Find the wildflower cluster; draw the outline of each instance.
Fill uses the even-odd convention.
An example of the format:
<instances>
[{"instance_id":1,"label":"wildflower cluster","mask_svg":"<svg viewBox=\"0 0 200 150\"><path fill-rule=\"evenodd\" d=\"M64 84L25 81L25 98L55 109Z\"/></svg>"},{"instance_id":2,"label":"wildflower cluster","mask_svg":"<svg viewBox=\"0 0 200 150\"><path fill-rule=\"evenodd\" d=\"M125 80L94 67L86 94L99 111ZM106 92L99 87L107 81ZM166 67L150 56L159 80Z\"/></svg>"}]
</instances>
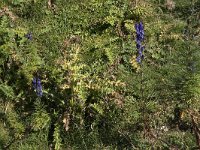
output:
<instances>
[{"instance_id":1,"label":"wildflower cluster","mask_svg":"<svg viewBox=\"0 0 200 150\"><path fill-rule=\"evenodd\" d=\"M144 41L144 28L142 22L138 23L140 24L136 23L135 25L136 33L136 46L138 50L138 55L136 59L138 63L142 63L141 62L144 57L143 54L144 46L142 46L142 41Z\"/></svg>"},{"instance_id":2,"label":"wildflower cluster","mask_svg":"<svg viewBox=\"0 0 200 150\"><path fill-rule=\"evenodd\" d=\"M41 80L39 78L35 78L34 76L33 81L33 88L35 89L38 96L41 97L43 93L42 90Z\"/></svg>"}]
</instances>

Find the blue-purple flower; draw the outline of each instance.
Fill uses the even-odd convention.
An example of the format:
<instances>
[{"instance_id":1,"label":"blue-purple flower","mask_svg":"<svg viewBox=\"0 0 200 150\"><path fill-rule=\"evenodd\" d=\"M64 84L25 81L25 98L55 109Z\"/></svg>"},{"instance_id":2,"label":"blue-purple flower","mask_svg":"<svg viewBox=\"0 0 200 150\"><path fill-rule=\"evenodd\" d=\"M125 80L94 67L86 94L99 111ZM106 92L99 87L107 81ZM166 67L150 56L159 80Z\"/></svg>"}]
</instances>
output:
<instances>
[{"instance_id":1,"label":"blue-purple flower","mask_svg":"<svg viewBox=\"0 0 200 150\"><path fill-rule=\"evenodd\" d=\"M36 91L36 94L40 97L41 97L43 93L42 90L41 80L39 78L35 78L34 76L33 81L33 87Z\"/></svg>"},{"instance_id":2,"label":"blue-purple flower","mask_svg":"<svg viewBox=\"0 0 200 150\"><path fill-rule=\"evenodd\" d=\"M142 46L142 42L144 41L144 28L142 22L138 23L135 24L136 34L136 47L138 50L138 55L136 59L137 62L140 63L141 63L142 59L144 58L143 54L144 48L144 46Z\"/></svg>"},{"instance_id":3,"label":"blue-purple flower","mask_svg":"<svg viewBox=\"0 0 200 150\"><path fill-rule=\"evenodd\" d=\"M32 33L30 32L26 34L25 37L30 40L32 40Z\"/></svg>"}]
</instances>

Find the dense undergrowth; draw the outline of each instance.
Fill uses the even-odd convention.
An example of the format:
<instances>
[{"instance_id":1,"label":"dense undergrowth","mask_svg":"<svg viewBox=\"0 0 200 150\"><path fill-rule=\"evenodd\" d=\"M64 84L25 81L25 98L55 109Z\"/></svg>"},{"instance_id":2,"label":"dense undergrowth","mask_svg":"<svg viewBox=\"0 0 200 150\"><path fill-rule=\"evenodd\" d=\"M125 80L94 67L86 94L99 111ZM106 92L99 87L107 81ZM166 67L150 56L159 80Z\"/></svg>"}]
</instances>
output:
<instances>
[{"instance_id":1,"label":"dense undergrowth","mask_svg":"<svg viewBox=\"0 0 200 150\"><path fill-rule=\"evenodd\" d=\"M194 0L98 0L0 0L0 149L20 150L71 149L110 149L198 149L200 145L200 69L200 20L200 0ZM141 23L144 27L141 33L134 25ZM144 37L138 39L139 34L144 32Z\"/></svg>"}]
</instances>

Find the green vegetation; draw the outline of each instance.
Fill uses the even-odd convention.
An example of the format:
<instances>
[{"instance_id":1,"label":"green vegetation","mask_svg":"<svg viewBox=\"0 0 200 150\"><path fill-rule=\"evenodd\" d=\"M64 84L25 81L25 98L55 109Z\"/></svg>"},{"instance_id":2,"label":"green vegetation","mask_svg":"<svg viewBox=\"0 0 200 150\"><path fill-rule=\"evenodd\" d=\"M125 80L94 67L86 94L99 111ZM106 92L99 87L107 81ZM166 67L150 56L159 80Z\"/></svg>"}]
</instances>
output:
<instances>
[{"instance_id":1,"label":"green vegetation","mask_svg":"<svg viewBox=\"0 0 200 150\"><path fill-rule=\"evenodd\" d=\"M18 150L42 150L53 149L57 150L78 149L84 150L103 149L107 150L138 149L200 149L200 143L200 20L200 0L89 0L0 0L0 149ZM143 23L144 29L144 39L138 39L136 33L141 37L143 31L136 31L135 24ZM136 41L140 44L137 48ZM142 45L144 49L141 54Z\"/></svg>"}]
</instances>

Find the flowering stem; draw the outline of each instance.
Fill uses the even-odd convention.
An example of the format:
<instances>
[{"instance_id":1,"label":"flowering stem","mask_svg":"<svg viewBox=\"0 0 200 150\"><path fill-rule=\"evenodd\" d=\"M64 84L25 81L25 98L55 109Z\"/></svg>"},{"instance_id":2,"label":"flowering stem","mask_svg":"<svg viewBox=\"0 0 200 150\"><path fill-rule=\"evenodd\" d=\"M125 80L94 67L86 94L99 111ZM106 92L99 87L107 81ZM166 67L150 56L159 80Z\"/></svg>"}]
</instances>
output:
<instances>
[{"instance_id":1,"label":"flowering stem","mask_svg":"<svg viewBox=\"0 0 200 150\"><path fill-rule=\"evenodd\" d=\"M140 76L141 78L140 85L141 83L140 88L141 98L141 102L142 106L141 104L142 112L143 119L144 129L143 128L144 135L144 139L146 136L147 120L146 109L146 101L144 95L144 73L142 68L143 68L142 62L140 65L141 65L141 69Z\"/></svg>"}]
</instances>

